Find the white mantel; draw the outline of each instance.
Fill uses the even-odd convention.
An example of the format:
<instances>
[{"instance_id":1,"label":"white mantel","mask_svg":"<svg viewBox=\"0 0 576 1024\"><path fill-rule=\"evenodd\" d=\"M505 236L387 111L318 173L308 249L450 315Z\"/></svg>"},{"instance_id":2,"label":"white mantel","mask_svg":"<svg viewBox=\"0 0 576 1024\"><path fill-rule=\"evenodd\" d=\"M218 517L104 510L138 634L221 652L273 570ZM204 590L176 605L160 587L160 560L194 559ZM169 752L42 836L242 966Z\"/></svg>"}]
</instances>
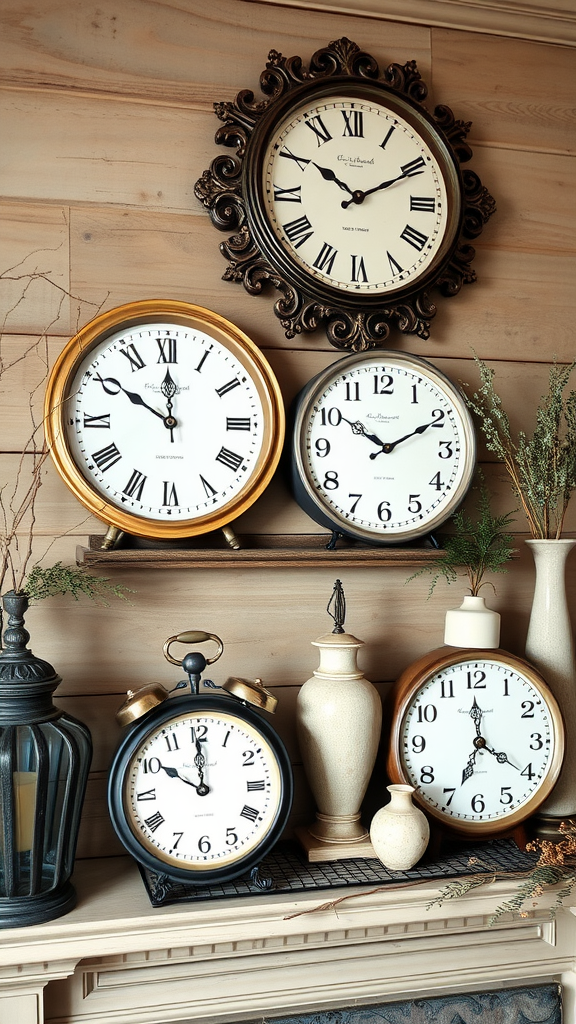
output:
<instances>
[{"instance_id":1,"label":"white mantel","mask_svg":"<svg viewBox=\"0 0 576 1024\"><path fill-rule=\"evenodd\" d=\"M78 907L68 915L48 924L0 932L0 1024L158 1024L170 1021L212 1024L333 1007L366 1004L442 993L475 991L556 980L565 986L565 1024L576 1021L576 919L571 909L561 909L555 922L549 919L546 899L525 918L503 919L490 929L487 922L496 906L514 891L515 883L500 881L473 890L467 897L426 909L438 890L438 883L372 891L362 887L335 906L319 909L326 901L349 895L350 890L230 899L152 909L136 867L128 857L79 862L74 879L78 894Z\"/></svg>"}]
</instances>

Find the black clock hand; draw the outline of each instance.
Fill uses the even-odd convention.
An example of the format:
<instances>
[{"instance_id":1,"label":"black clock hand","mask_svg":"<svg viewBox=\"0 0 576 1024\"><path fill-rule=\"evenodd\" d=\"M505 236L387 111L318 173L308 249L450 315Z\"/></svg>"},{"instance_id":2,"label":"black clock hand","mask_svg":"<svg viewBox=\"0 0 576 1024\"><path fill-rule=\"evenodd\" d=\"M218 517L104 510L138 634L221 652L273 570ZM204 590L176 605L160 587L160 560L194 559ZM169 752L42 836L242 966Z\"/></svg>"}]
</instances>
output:
<instances>
[{"instance_id":1,"label":"black clock hand","mask_svg":"<svg viewBox=\"0 0 576 1024\"><path fill-rule=\"evenodd\" d=\"M419 434L423 434L433 423L428 423L419 426L416 429L393 442L383 444L382 447L381 452L375 452L370 454L370 459L374 459L381 453L389 454L401 443L413 436Z\"/></svg>"},{"instance_id":2,"label":"black clock hand","mask_svg":"<svg viewBox=\"0 0 576 1024\"><path fill-rule=\"evenodd\" d=\"M502 764L506 763L510 765L520 771L519 767L510 761L507 756L504 752L497 752L491 748L484 742L483 747L485 749L496 757L497 761Z\"/></svg>"},{"instance_id":3,"label":"black clock hand","mask_svg":"<svg viewBox=\"0 0 576 1024\"><path fill-rule=\"evenodd\" d=\"M469 714L473 720L475 725L477 737L480 737L480 722L483 715L482 711L478 705L475 696L474 699L473 704Z\"/></svg>"},{"instance_id":4,"label":"black clock hand","mask_svg":"<svg viewBox=\"0 0 576 1024\"><path fill-rule=\"evenodd\" d=\"M369 433L360 421L351 421L342 416L342 419L350 425L354 434L361 435L381 446L384 446L384 442L374 434ZM372 453L371 457L374 457Z\"/></svg>"},{"instance_id":5,"label":"black clock hand","mask_svg":"<svg viewBox=\"0 0 576 1024\"><path fill-rule=\"evenodd\" d=\"M200 781L200 785L198 787L198 791L199 795L206 795L209 791L209 787L204 782L204 774L203 770L206 764L205 757L202 751L200 740L196 737L195 742L197 753L194 759L194 763L197 769Z\"/></svg>"},{"instance_id":6,"label":"black clock hand","mask_svg":"<svg viewBox=\"0 0 576 1024\"><path fill-rule=\"evenodd\" d=\"M351 200L342 201L341 205L344 210L352 203L360 205L367 196L381 190L388 188L396 182L405 178L413 176L417 174L423 173L424 168L420 169L415 169L404 171L396 177L381 183L379 185L365 191L359 190L353 191Z\"/></svg>"},{"instance_id":7,"label":"black clock hand","mask_svg":"<svg viewBox=\"0 0 576 1024\"><path fill-rule=\"evenodd\" d=\"M139 394L129 391L122 386L119 381L114 378L102 378L99 374L95 374L94 379L101 383L105 392L110 395L116 395L121 391L125 393L131 403L135 405L139 405L147 409L164 421L165 417L164 414L149 406ZM115 385L118 390L110 390L105 384Z\"/></svg>"},{"instance_id":8,"label":"black clock hand","mask_svg":"<svg viewBox=\"0 0 576 1024\"><path fill-rule=\"evenodd\" d=\"M177 391L177 387L170 374L168 369L166 375L161 385L161 390L163 395L166 399L167 409L167 415L164 419L164 425L170 430L171 438L171 442L175 442L173 432L174 428L177 424L177 420L172 415L172 410L173 406L172 399Z\"/></svg>"},{"instance_id":9,"label":"black clock hand","mask_svg":"<svg viewBox=\"0 0 576 1024\"><path fill-rule=\"evenodd\" d=\"M462 774L462 780L461 784L464 784L465 781L473 775L476 755L477 751L475 748L470 755L466 766Z\"/></svg>"},{"instance_id":10,"label":"black clock hand","mask_svg":"<svg viewBox=\"0 0 576 1024\"><path fill-rule=\"evenodd\" d=\"M323 178L328 181L332 181L339 186L339 187L353 196L354 194L347 184L338 179L333 171L329 168L325 168L312 161L313 165L319 170ZM352 202L353 200L348 201Z\"/></svg>"}]
</instances>

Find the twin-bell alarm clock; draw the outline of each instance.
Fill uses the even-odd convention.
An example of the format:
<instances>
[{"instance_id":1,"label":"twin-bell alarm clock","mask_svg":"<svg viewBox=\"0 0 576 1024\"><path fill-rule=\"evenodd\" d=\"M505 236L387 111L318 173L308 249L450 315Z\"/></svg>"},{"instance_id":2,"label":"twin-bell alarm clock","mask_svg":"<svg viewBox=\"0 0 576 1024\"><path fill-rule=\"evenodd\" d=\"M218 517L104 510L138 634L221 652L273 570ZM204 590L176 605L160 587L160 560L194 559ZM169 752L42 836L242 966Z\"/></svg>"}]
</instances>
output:
<instances>
[{"instance_id":1,"label":"twin-bell alarm clock","mask_svg":"<svg viewBox=\"0 0 576 1024\"><path fill-rule=\"evenodd\" d=\"M198 693L201 672L220 657L224 646L218 636L194 629L169 638L163 647L166 659L189 673L190 692L172 696L161 683L151 683L129 695L116 717L127 729L113 760L109 776L108 803L114 830L129 853L145 868L173 880L198 885L226 882L254 869L275 844L286 825L293 798L292 769L284 744L262 712L274 712L277 700L257 681L229 677L221 689ZM177 661L169 651L174 643L201 644L212 641L218 646L211 659L196 651Z\"/></svg>"}]
</instances>

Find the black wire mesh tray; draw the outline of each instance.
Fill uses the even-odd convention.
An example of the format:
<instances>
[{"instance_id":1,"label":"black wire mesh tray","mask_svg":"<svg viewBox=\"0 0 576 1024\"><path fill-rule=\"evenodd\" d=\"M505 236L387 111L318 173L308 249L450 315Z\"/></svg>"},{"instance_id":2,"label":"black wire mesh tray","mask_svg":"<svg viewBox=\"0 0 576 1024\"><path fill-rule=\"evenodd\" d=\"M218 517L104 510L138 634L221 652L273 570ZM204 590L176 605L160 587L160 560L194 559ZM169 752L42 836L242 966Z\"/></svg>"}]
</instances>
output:
<instances>
[{"instance_id":1,"label":"black wire mesh tray","mask_svg":"<svg viewBox=\"0 0 576 1024\"><path fill-rule=\"evenodd\" d=\"M415 867L406 871L389 871L376 859L352 859L309 864L298 844L291 842L280 842L252 874L221 885L197 886L177 882L141 867L145 887L153 907L185 902L199 902L224 898L303 893L313 891L337 890L360 886L376 887L401 883L437 880L449 880L463 875L505 873L528 871L534 866L536 857L521 850L512 839L502 839L469 846L457 846L436 859L424 859Z\"/></svg>"}]
</instances>

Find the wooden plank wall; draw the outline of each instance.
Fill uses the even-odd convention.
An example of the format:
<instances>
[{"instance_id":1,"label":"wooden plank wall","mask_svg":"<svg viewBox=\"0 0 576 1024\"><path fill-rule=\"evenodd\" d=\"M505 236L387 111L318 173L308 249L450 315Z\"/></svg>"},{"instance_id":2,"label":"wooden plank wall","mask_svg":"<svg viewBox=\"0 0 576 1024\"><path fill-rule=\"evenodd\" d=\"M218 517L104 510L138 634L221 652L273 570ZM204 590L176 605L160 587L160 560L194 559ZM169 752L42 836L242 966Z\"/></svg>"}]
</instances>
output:
<instances>
[{"instance_id":1,"label":"wooden plank wall","mask_svg":"<svg viewBox=\"0 0 576 1024\"><path fill-rule=\"evenodd\" d=\"M477 244L478 283L440 305L430 342L396 336L394 345L432 359L453 378L475 381L472 349L496 366L498 384L514 424L528 427L554 357L567 362L575 355L576 288L575 130L576 88L573 48L509 38L370 18L234 0L208 5L197 0L127 0L92 4L70 0L5 0L1 10L0 294L4 372L0 381L0 485L13 485L30 430L30 411L39 420L45 370L68 338L98 311L135 299L164 297L193 301L232 319L262 347L279 376L287 402L314 372L339 357L320 333L288 343L273 313L271 297L250 298L241 287L222 281L221 237L192 193L194 182L215 155L213 101L232 99L240 88L256 88L270 48L309 59L315 49L345 34L375 55L382 65L414 58L431 89L430 104L448 103L460 118L472 121L473 167L496 198L498 209ZM334 571L329 569L133 571L120 579L135 590L132 606L99 607L57 598L29 612L34 651L54 663L63 677L57 700L92 727L95 751L80 846L81 857L118 853L104 804L106 770L119 734L113 716L127 689L152 679L175 683L179 674L161 658L164 638L186 628L205 628L224 637L226 652L211 674L217 683L231 673L262 677L281 697L277 723L295 761L298 790L295 820L306 821L312 813L293 728L296 691L318 663L310 641L330 627L325 609L336 575L342 577L348 605L347 628L366 641L360 661L369 679L382 682L382 693L409 661L442 642L445 609L460 603L462 590L441 585L428 602L426 578L406 584L408 569L388 567ZM48 463L37 509L35 557L73 562L76 545L101 528L72 499ZM507 576L499 577L492 605L503 613L502 646L522 654L533 585L532 562L522 542L527 526L517 516L518 556ZM317 529L295 506L280 473L268 491L237 526L242 532L309 533ZM499 509L515 508L504 471L480 452ZM384 778L374 779L375 801L383 802ZM571 598L576 596L575 562L568 575ZM576 506L567 527L576 529Z\"/></svg>"}]
</instances>

